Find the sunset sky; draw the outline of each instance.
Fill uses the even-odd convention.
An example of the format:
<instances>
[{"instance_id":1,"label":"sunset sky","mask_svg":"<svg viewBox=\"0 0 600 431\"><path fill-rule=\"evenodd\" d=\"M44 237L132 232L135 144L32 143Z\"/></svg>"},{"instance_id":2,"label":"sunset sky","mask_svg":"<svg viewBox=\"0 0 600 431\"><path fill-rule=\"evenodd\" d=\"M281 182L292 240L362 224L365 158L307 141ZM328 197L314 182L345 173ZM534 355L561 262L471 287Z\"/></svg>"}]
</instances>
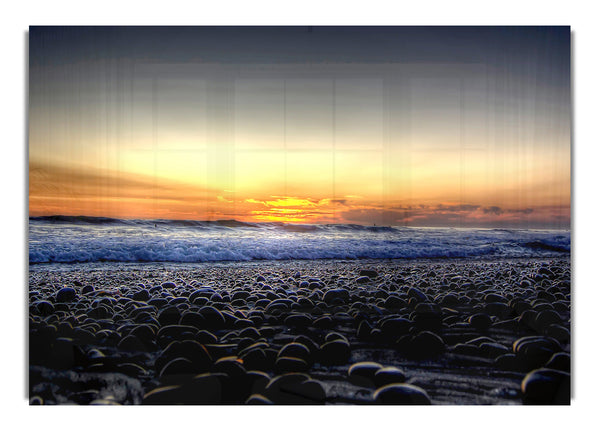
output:
<instances>
[{"instance_id":1,"label":"sunset sky","mask_svg":"<svg viewBox=\"0 0 600 431\"><path fill-rule=\"evenodd\" d=\"M29 216L65 214L127 218L266 221L424 226L566 228L570 226L570 97L570 31L568 27L261 27L247 28L190 27L30 27L29 48Z\"/></svg>"}]
</instances>

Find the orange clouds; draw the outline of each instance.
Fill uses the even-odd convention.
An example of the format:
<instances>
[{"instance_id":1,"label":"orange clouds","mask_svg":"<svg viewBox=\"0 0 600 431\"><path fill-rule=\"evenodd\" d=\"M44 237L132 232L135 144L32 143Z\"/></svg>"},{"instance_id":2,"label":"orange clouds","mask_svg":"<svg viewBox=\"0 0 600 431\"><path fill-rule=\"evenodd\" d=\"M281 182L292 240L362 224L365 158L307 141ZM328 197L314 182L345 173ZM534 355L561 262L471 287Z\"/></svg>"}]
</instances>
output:
<instances>
[{"instance_id":1,"label":"orange clouds","mask_svg":"<svg viewBox=\"0 0 600 431\"><path fill-rule=\"evenodd\" d=\"M356 195L347 195L341 198L304 196L265 195L239 196L234 191L213 189L146 175L137 175L120 172L60 166L31 161L29 176L29 203L31 216L46 215L83 215L125 218L155 218L204 220L233 219L244 221L274 221L290 223L346 223L411 226L502 227L568 228L570 223L570 204L514 206L494 205L475 202L408 203L399 199L389 199L383 202Z\"/></svg>"}]
</instances>

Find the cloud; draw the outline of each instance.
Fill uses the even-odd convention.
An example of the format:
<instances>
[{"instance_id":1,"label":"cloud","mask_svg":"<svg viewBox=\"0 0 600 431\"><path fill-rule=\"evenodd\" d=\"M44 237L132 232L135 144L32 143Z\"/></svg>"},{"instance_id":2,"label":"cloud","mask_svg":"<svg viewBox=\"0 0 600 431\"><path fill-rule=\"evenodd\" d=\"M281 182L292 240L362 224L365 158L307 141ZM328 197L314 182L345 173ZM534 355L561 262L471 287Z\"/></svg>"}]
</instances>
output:
<instances>
[{"instance_id":1,"label":"cloud","mask_svg":"<svg viewBox=\"0 0 600 431\"><path fill-rule=\"evenodd\" d=\"M435 208L439 211L448 212L471 212L476 210L480 208L480 205L460 204L451 205L445 204L440 204Z\"/></svg>"},{"instance_id":2,"label":"cloud","mask_svg":"<svg viewBox=\"0 0 600 431\"><path fill-rule=\"evenodd\" d=\"M441 227L461 226L482 227L530 227L534 226L543 227L558 227L555 221L564 221L569 219L568 214L559 219L554 218L557 213L561 214L568 213L568 208L547 208L543 210L530 208L504 209L498 206L484 206L472 204L442 204L434 205L417 204L405 206L399 205L387 207L378 206L355 208L339 213L346 223ZM529 216L535 212L536 218Z\"/></svg>"},{"instance_id":3,"label":"cloud","mask_svg":"<svg viewBox=\"0 0 600 431\"><path fill-rule=\"evenodd\" d=\"M151 176L84 167L62 166L54 164L31 161L29 165L29 194L30 200L63 200L67 206L66 200L104 200L167 201L192 203L202 201L211 201L216 199L216 190Z\"/></svg>"},{"instance_id":4,"label":"cloud","mask_svg":"<svg viewBox=\"0 0 600 431\"><path fill-rule=\"evenodd\" d=\"M496 206L489 206L491 207L487 207L483 208L483 212L486 214L490 214L499 215L503 213L504 212L500 207Z\"/></svg>"},{"instance_id":5,"label":"cloud","mask_svg":"<svg viewBox=\"0 0 600 431\"><path fill-rule=\"evenodd\" d=\"M534 209L532 208L527 208L523 209L510 209L506 211L510 213L523 214L530 214L534 212Z\"/></svg>"}]
</instances>

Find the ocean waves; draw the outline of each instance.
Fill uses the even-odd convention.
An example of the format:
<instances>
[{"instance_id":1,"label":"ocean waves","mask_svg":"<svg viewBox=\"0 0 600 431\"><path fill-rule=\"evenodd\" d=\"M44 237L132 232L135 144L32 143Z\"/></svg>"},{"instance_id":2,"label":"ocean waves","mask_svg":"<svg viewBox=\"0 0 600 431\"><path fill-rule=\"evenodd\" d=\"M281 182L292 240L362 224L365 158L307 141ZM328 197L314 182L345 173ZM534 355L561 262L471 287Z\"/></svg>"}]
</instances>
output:
<instances>
[{"instance_id":1,"label":"ocean waves","mask_svg":"<svg viewBox=\"0 0 600 431\"><path fill-rule=\"evenodd\" d=\"M313 259L409 259L432 258L465 258L472 259L490 257L501 258L566 256L570 253L570 231L486 229L418 228L348 225L303 225L279 223L246 223L233 220L213 221L133 220L123 220L106 218L54 216L29 218L29 260L31 264L43 263L110 262L180 262L184 263L230 261Z\"/></svg>"}]
</instances>

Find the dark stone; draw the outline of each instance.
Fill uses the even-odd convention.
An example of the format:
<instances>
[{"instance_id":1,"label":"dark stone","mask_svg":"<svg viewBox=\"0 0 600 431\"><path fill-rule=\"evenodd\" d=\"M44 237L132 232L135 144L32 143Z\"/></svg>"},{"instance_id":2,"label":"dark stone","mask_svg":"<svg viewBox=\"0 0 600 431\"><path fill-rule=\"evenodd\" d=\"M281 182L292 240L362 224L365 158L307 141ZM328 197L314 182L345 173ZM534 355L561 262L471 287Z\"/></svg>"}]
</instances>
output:
<instances>
[{"instance_id":1,"label":"dark stone","mask_svg":"<svg viewBox=\"0 0 600 431\"><path fill-rule=\"evenodd\" d=\"M245 328L239 332L239 337L246 338L250 338L254 340L258 339L261 336L257 329L253 327L247 327L249 328Z\"/></svg>"},{"instance_id":2,"label":"dark stone","mask_svg":"<svg viewBox=\"0 0 600 431\"><path fill-rule=\"evenodd\" d=\"M371 330L373 329L369 322L365 320L364 320L359 323L357 331L357 337L359 340L366 341L370 341Z\"/></svg>"},{"instance_id":3,"label":"dark stone","mask_svg":"<svg viewBox=\"0 0 600 431\"><path fill-rule=\"evenodd\" d=\"M409 355L415 357L435 357L441 355L446 350L446 346L442 339L437 335L428 331L423 331L413 337L410 343L410 348Z\"/></svg>"},{"instance_id":4,"label":"dark stone","mask_svg":"<svg viewBox=\"0 0 600 431\"><path fill-rule=\"evenodd\" d=\"M76 291L72 288L68 287L64 287L59 290L56 294L56 302L60 303L71 302L75 300L77 296Z\"/></svg>"},{"instance_id":5,"label":"dark stone","mask_svg":"<svg viewBox=\"0 0 600 431\"><path fill-rule=\"evenodd\" d=\"M405 373L398 368L394 367L383 367L376 371L374 376L375 386L378 388L389 384L404 383L406 379Z\"/></svg>"},{"instance_id":6,"label":"dark stone","mask_svg":"<svg viewBox=\"0 0 600 431\"><path fill-rule=\"evenodd\" d=\"M144 302L150 299L151 297L150 293L147 290L143 289L136 292L132 295L132 299L138 301L144 301Z\"/></svg>"},{"instance_id":7,"label":"dark stone","mask_svg":"<svg viewBox=\"0 0 600 431\"><path fill-rule=\"evenodd\" d=\"M308 363L312 363L312 356L311 352L308 347L300 343L296 342L292 342L285 345L280 349L278 353L278 357L290 357L302 359Z\"/></svg>"},{"instance_id":8,"label":"dark stone","mask_svg":"<svg viewBox=\"0 0 600 431\"><path fill-rule=\"evenodd\" d=\"M211 373L222 373L228 375L229 377L237 379L246 375L246 370L241 360L236 357L224 357L216 361L211 368Z\"/></svg>"},{"instance_id":9,"label":"dark stone","mask_svg":"<svg viewBox=\"0 0 600 431\"><path fill-rule=\"evenodd\" d=\"M557 324L551 324L545 328L545 334L549 337L553 338L562 343L569 344L571 339L571 335L569 329L561 325Z\"/></svg>"},{"instance_id":10,"label":"dark stone","mask_svg":"<svg viewBox=\"0 0 600 431\"><path fill-rule=\"evenodd\" d=\"M513 343L513 351L516 355L520 365L524 370L529 371L536 368L542 367L553 355L561 350L560 346L557 341L551 338L538 336L522 337Z\"/></svg>"},{"instance_id":11,"label":"dark stone","mask_svg":"<svg viewBox=\"0 0 600 431\"><path fill-rule=\"evenodd\" d=\"M188 405L219 404L221 401L221 393L222 391L221 382L218 377L210 374L204 374L195 377L184 384L159 387L145 394L143 400L142 404L149 405Z\"/></svg>"},{"instance_id":12,"label":"dark stone","mask_svg":"<svg viewBox=\"0 0 600 431\"><path fill-rule=\"evenodd\" d=\"M94 287L90 285L86 285L81 289L81 293L85 295L89 294L95 291Z\"/></svg>"},{"instance_id":13,"label":"dark stone","mask_svg":"<svg viewBox=\"0 0 600 431\"><path fill-rule=\"evenodd\" d=\"M570 374L568 373L551 369L544 368L534 370L526 375L521 384L521 388L524 398L525 404L547 404L566 405L570 404Z\"/></svg>"},{"instance_id":14,"label":"dark stone","mask_svg":"<svg viewBox=\"0 0 600 431\"><path fill-rule=\"evenodd\" d=\"M203 306L198 312L203 316L205 320L206 328L211 329L220 329L225 327L225 319L223 315L219 310L214 307L210 306Z\"/></svg>"},{"instance_id":15,"label":"dark stone","mask_svg":"<svg viewBox=\"0 0 600 431\"><path fill-rule=\"evenodd\" d=\"M316 328L323 329L329 329L333 327L334 326L334 322L330 316L321 316L314 321L312 326Z\"/></svg>"},{"instance_id":16,"label":"dark stone","mask_svg":"<svg viewBox=\"0 0 600 431\"><path fill-rule=\"evenodd\" d=\"M381 330L385 336L393 336L397 338L408 333L413 324L410 320L403 318L393 318L384 320L380 325Z\"/></svg>"},{"instance_id":17,"label":"dark stone","mask_svg":"<svg viewBox=\"0 0 600 431\"><path fill-rule=\"evenodd\" d=\"M291 373L273 378L269 383L265 389L263 395L268 399L279 405L295 405L318 404L324 403L326 396L325 391L320 382L309 378L307 374Z\"/></svg>"},{"instance_id":18,"label":"dark stone","mask_svg":"<svg viewBox=\"0 0 600 431\"><path fill-rule=\"evenodd\" d=\"M291 327L305 328L311 325L312 321L310 317L304 314L292 314L285 318L284 323L286 326Z\"/></svg>"},{"instance_id":19,"label":"dark stone","mask_svg":"<svg viewBox=\"0 0 600 431\"><path fill-rule=\"evenodd\" d=\"M161 326L177 325L181 318L181 313L176 306L169 306L161 311L158 315L157 319Z\"/></svg>"},{"instance_id":20,"label":"dark stone","mask_svg":"<svg viewBox=\"0 0 600 431\"><path fill-rule=\"evenodd\" d=\"M385 299L384 303L384 307L387 309L399 309L406 308L407 306L407 302L403 299L395 295L390 295Z\"/></svg>"},{"instance_id":21,"label":"dark stone","mask_svg":"<svg viewBox=\"0 0 600 431\"><path fill-rule=\"evenodd\" d=\"M322 365L342 365L347 363L350 358L351 350L349 343L347 341L340 339L334 339L336 340L329 341L323 344L320 348L319 360Z\"/></svg>"},{"instance_id":22,"label":"dark stone","mask_svg":"<svg viewBox=\"0 0 600 431\"><path fill-rule=\"evenodd\" d=\"M348 302L350 297L348 290L344 289L332 289L325 292L323 296L323 300L326 304L331 305L335 302L340 302L344 304Z\"/></svg>"},{"instance_id":23,"label":"dark stone","mask_svg":"<svg viewBox=\"0 0 600 431\"><path fill-rule=\"evenodd\" d=\"M470 326L480 331L486 331L490 328L492 324L492 320L487 314L481 313L477 313L469 317L468 322Z\"/></svg>"},{"instance_id":24,"label":"dark stone","mask_svg":"<svg viewBox=\"0 0 600 431\"><path fill-rule=\"evenodd\" d=\"M377 278L378 274L376 270L366 269L362 269L359 274L360 277L366 276L367 277L373 278Z\"/></svg>"},{"instance_id":25,"label":"dark stone","mask_svg":"<svg viewBox=\"0 0 600 431\"><path fill-rule=\"evenodd\" d=\"M542 332L551 325L554 324L558 325L562 325L562 320L560 316L556 311L552 310L545 310L539 312L536 317L534 324L538 331Z\"/></svg>"},{"instance_id":26,"label":"dark stone","mask_svg":"<svg viewBox=\"0 0 600 431\"><path fill-rule=\"evenodd\" d=\"M193 364L194 372L199 373L205 372L209 370L213 362L211 356L203 345L195 341L189 340L183 341L174 341L167 346L156 359L155 364L155 368L157 371L162 369L167 363L176 358L183 358L187 359Z\"/></svg>"},{"instance_id":27,"label":"dark stone","mask_svg":"<svg viewBox=\"0 0 600 431\"><path fill-rule=\"evenodd\" d=\"M175 358L170 361L160 370L159 377L162 379L166 377L173 377L175 376L180 377L183 379L189 379L196 374L196 368L193 363L189 359L183 358Z\"/></svg>"},{"instance_id":28,"label":"dark stone","mask_svg":"<svg viewBox=\"0 0 600 431\"><path fill-rule=\"evenodd\" d=\"M384 404L417 405L430 405L431 401L427 393L419 387L408 384L391 384L379 388L373 395L374 401L379 404Z\"/></svg>"},{"instance_id":29,"label":"dark stone","mask_svg":"<svg viewBox=\"0 0 600 431\"><path fill-rule=\"evenodd\" d=\"M206 325L205 319L203 315L197 312L191 311L187 311L182 314L179 321L179 325L187 326L191 326L195 327L199 329L203 329Z\"/></svg>"},{"instance_id":30,"label":"dark stone","mask_svg":"<svg viewBox=\"0 0 600 431\"><path fill-rule=\"evenodd\" d=\"M309 370L309 365L302 359L294 357L280 356L276 359L275 368L278 374L290 373L291 372L305 372Z\"/></svg>"},{"instance_id":31,"label":"dark stone","mask_svg":"<svg viewBox=\"0 0 600 431\"><path fill-rule=\"evenodd\" d=\"M429 299L426 294L422 292L422 291L415 287L412 287L408 289L407 294L409 298L413 298L418 302L427 302L430 300Z\"/></svg>"},{"instance_id":32,"label":"dark stone","mask_svg":"<svg viewBox=\"0 0 600 431\"><path fill-rule=\"evenodd\" d=\"M545 366L545 368L549 368L570 373L571 367L571 359L569 354L564 352L560 352L554 354L548 361Z\"/></svg>"},{"instance_id":33,"label":"dark stone","mask_svg":"<svg viewBox=\"0 0 600 431\"><path fill-rule=\"evenodd\" d=\"M249 397L245 403L245 404L250 405L273 405L274 403L270 400L262 395L258 394L254 394Z\"/></svg>"},{"instance_id":34,"label":"dark stone","mask_svg":"<svg viewBox=\"0 0 600 431\"><path fill-rule=\"evenodd\" d=\"M35 311L37 315L43 316L45 317L50 315L54 313L55 309L54 305L48 301L43 300L35 303Z\"/></svg>"},{"instance_id":35,"label":"dark stone","mask_svg":"<svg viewBox=\"0 0 600 431\"><path fill-rule=\"evenodd\" d=\"M348 374L350 382L356 385L360 386L371 387L375 388L375 373L383 368L381 364L374 362L358 362L349 367Z\"/></svg>"},{"instance_id":36,"label":"dark stone","mask_svg":"<svg viewBox=\"0 0 600 431\"><path fill-rule=\"evenodd\" d=\"M147 347L137 336L133 335L128 335L122 339L119 343L117 347L120 351L135 352L144 352L149 351Z\"/></svg>"},{"instance_id":37,"label":"dark stone","mask_svg":"<svg viewBox=\"0 0 600 431\"><path fill-rule=\"evenodd\" d=\"M273 368L274 364L270 362L264 349L258 347L251 350L246 351L240 354L240 357L243 361L244 366L248 370L268 371Z\"/></svg>"},{"instance_id":38,"label":"dark stone","mask_svg":"<svg viewBox=\"0 0 600 431\"><path fill-rule=\"evenodd\" d=\"M494 364L498 369L506 371L515 371L519 370L519 363L515 354L511 353L507 353L499 356L494 360Z\"/></svg>"}]
</instances>

